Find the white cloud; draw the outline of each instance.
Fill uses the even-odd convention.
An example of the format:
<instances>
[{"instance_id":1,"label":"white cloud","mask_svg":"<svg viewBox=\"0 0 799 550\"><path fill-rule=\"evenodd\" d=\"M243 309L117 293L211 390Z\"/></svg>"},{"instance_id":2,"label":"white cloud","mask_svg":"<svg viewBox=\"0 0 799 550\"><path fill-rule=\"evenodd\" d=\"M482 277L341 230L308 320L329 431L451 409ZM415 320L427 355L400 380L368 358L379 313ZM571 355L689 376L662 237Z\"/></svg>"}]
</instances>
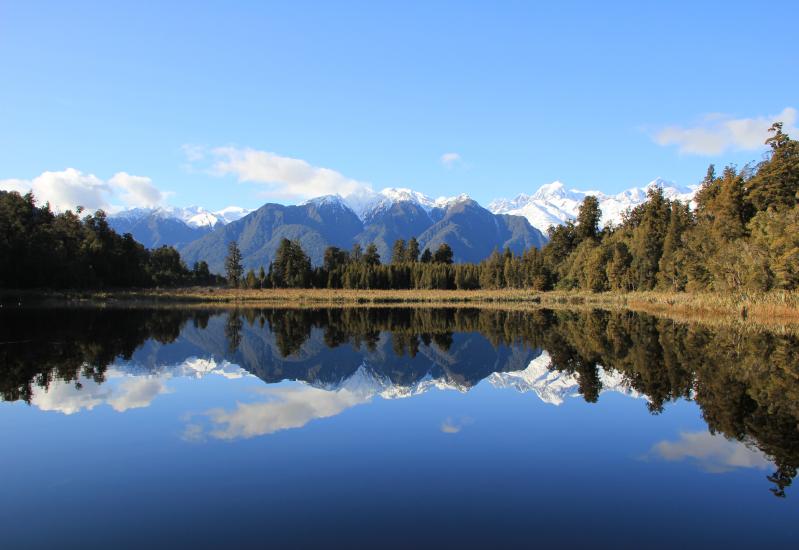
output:
<instances>
[{"instance_id":1,"label":"white cloud","mask_svg":"<svg viewBox=\"0 0 799 550\"><path fill-rule=\"evenodd\" d=\"M93 379L80 377L79 382L81 387L77 387L75 383L59 380L52 381L47 388L34 387L31 404L44 411L56 411L66 415L71 415L84 410L92 410L97 406L105 403L112 393L111 387L96 383Z\"/></svg>"},{"instance_id":2,"label":"white cloud","mask_svg":"<svg viewBox=\"0 0 799 550\"><path fill-rule=\"evenodd\" d=\"M109 183L112 187L121 192L120 198L129 206L142 207L153 207L162 204L165 198L165 194L155 187L149 177L131 175L124 172L119 172L110 179Z\"/></svg>"},{"instance_id":3,"label":"white cloud","mask_svg":"<svg viewBox=\"0 0 799 550\"><path fill-rule=\"evenodd\" d=\"M68 168L62 171L47 171L31 180L13 179L0 180L0 190L16 191L22 194L32 191L39 205L49 202L54 211L63 211L81 206L90 211L99 209L114 210L113 202L120 199L126 206L157 206L163 202L167 194L156 188L149 177L131 175L121 171L105 181L92 174L88 174L74 168Z\"/></svg>"},{"instance_id":4,"label":"white cloud","mask_svg":"<svg viewBox=\"0 0 799 550\"><path fill-rule=\"evenodd\" d=\"M269 389L262 392L270 397L270 401L253 403L238 403L234 410L215 409L209 410L205 414L214 426L209 434L212 438L227 440L260 436L274 433L278 431L303 427L312 420L335 416L347 409L369 401L371 397L358 394L345 389L332 392L308 386ZM195 440L203 440L204 436L195 424L190 424L184 434L184 439Z\"/></svg>"},{"instance_id":5,"label":"white cloud","mask_svg":"<svg viewBox=\"0 0 799 550\"><path fill-rule=\"evenodd\" d=\"M163 379L159 377L148 377L141 376L127 378L115 388L113 396L106 401L116 412L122 412L131 409L148 407L157 396L163 393L167 393L167 388Z\"/></svg>"},{"instance_id":6,"label":"white cloud","mask_svg":"<svg viewBox=\"0 0 799 550\"><path fill-rule=\"evenodd\" d=\"M461 161L461 155L455 152L448 152L441 155L440 160L443 165L449 168L453 166Z\"/></svg>"},{"instance_id":7,"label":"white cloud","mask_svg":"<svg viewBox=\"0 0 799 550\"><path fill-rule=\"evenodd\" d=\"M142 377L133 377L122 374L113 369L106 372L106 381L99 384L90 377L78 376L79 387L75 381L53 380L47 388L35 387L31 403L42 411L56 411L66 415L74 414L84 410L91 410L102 404L109 404L117 413L131 409L148 407L157 396L168 391L163 378L150 376Z\"/></svg>"},{"instance_id":8,"label":"white cloud","mask_svg":"<svg viewBox=\"0 0 799 550\"><path fill-rule=\"evenodd\" d=\"M795 125L797 118L797 110L788 106L782 112L775 115L750 118L733 118L729 115L719 114L706 115L698 124L690 127L671 126L662 129L654 135L655 142L663 146L676 145L681 153L704 155L719 155L729 150L738 151L749 151L761 149L769 134L767 129L775 122L784 122L783 131L794 136L799 133Z\"/></svg>"},{"instance_id":9,"label":"white cloud","mask_svg":"<svg viewBox=\"0 0 799 550\"><path fill-rule=\"evenodd\" d=\"M719 435L714 435L708 432L694 432L690 433L681 433L678 441L661 441L653 446L650 453L668 461L682 461L687 459L695 462L704 470L715 473L722 473L738 468L749 468L766 469L770 463L761 451L749 447L741 442L727 439Z\"/></svg>"},{"instance_id":10,"label":"white cloud","mask_svg":"<svg viewBox=\"0 0 799 550\"><path fill-rule=\"evenodd\" d=\"M443 421L440 427L440 431L446 434L455 434L460 432L464 427L473 423L472 419L468 417L463 417L459 419L454 419L450 417Z\"/></svg>"},{"instance_id":11,"label":"white cloud","mask_svg":"<svg viewBox=\"0 0 799 550\"><path fill-rule=\"evenodd\" d=\"M46 171L32 180L24 180L16 179L0 181L0 189L15 190L21 193L25 193L32 190L36 199L39 204L49 203L55 210L75 209L79 205L91 210L109 207L108 199L111 189L108 184L92 174L86 174L72 167L62 171Z\"/></svg>"},{"instance_id":12,"label":"white cloud","mask_svg":"<svg viewBox=\"0 0 799 550\"><path fill-rule=\"evenodd\" d=\"M216 175L234 175L239 181L266 184L267 190L266 195L282 198L310 198L330 194L338 194L345 196L371 189L368 184L345 176L332 169L313 166L304 160L281 156L271 152L257 150L249 148L222 147L206 150L201 147L189 145L183 147L188 162L195 163L208 159L211 163L210 172Z\"/></svg>"}]
</instances>

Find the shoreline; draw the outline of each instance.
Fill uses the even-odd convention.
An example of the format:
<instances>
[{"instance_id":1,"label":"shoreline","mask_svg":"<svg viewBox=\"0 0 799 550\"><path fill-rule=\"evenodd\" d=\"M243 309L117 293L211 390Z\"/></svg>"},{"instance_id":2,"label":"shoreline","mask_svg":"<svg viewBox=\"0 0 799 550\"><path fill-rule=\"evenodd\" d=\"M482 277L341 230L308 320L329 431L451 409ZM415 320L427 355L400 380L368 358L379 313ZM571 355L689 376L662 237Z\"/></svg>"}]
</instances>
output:
<instances>
[{"instance_id":1,"label":"shoreline","mask_svg":"<svg viewBox=\"0 0 799 550\"><path fill-rule=\"evenodd\" d=\"M667 293L663 292L595 293L576 291L535 291L520 289L486 290L366 290L322 289L235 289L211 287L190 287L188 288L97 291L66 290L62 291L0 290L0 301L5 307L37 305L52 306L94 305L101 306L171 306L244 307L268 306L273 307L332 307L355 306L493 307L574 309L579 308L626 309L685 321L695 320L722 319L772 324L799 324L799 292L740 293Z\"/></svg>"}]
</instances>

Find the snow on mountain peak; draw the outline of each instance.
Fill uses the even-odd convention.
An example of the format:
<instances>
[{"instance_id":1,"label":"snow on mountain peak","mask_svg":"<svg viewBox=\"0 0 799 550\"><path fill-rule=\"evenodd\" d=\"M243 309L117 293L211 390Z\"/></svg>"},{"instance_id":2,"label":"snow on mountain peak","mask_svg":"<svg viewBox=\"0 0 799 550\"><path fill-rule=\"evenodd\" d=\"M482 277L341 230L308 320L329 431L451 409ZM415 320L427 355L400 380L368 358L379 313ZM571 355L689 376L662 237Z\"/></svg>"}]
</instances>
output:
<instances>
[{"instance_id":1,"label":"snow on mountain peak","mask_svg":"<svg viewBox=\"0 0 799 550\"><path fill-rule=\"evenodd\" d=\"M470 199L469 195L463 194L453 197L441 197L434 199L420 192L407 188L385 188L378 192L370 190L360 190L343 198L345 202L356 214L362 220L372 217L375 213L389 208L397 203L408 202L416 205L427 211L437 208L446 208L451 205Z\"/></svg>"},{"instance_id":2,"label":"snow on mountain peak","mask_svg":"<svg viewBox=\"0 0 799 550\"><path fill-rule=\"evenodd\" d=\"M681 187L665 179L659 177L650 182L644 187L637 187L626 190L614 195L607 195L601 192L592 190L584 191L573 189L568 190L562 182L558 181L543 185L532 195L519 194L515 199L497 199L489 204L488 209L495 214L508 214L524 216L535 227L545 233L552 226L565 223L576 218L580 205L586 196L595 196L598 200L602 214L601 225L620 223L624 212L647 200L648 190L655 188L662 189L665 197L673 200L692 201L696 187Z\"/></svg>"},{"instance_id":3,"label":"snow on mountain peak","mask_svg":"<svg viewBox=\"0 0 799 550\"><path fill-rule=\"evenodd\" d=\"M345 208L349 208L349 207L341 196L337 194L330 194L317 197L307 200L300 204L305 205L315 205L319 206L323 205L332 206L337 206Z\"/></svg>"},{"instance_id":4,"label":"snow on mountain peak","mask_svg":"<svg viewBox=\"0 0 799 550\"><path fill-rule=\"evenodd\" d=\"M531 197L534 200L560 199L567 197L567 192L563 183L557 180L551 183L542 185Z\"/></svg>"},{"instance_id":5,"label":"snow on mountain peak","mask_svg":"<svg viewBox=\"0 0 799 550\"><path fill-rule=\"evenodd\" d=\"M172 218L182 221L191 227L196 228L204 227L213 228L219 223L226 224L239 219L253 211L251 210L235 206L231 206L215 211L210 211L200 206L190 206L185 208L177 207L132 208L116 212L112 217L129 219L133 220L142 219L155 215L160 218Z\"/></svg>"}]
</instances>

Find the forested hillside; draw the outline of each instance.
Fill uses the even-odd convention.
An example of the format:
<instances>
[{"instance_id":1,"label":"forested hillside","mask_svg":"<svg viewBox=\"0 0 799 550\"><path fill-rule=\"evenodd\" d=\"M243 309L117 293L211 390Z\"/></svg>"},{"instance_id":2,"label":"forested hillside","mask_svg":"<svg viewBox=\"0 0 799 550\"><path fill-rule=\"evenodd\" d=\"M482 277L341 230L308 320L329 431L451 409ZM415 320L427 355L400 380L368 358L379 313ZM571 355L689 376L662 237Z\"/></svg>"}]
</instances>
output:
<instances>
[{"instance_id":1,"label":"forested hillside","mask_svg":"<svg viewBox=\"0 0 799 550\"><path fill-rule=\"evenodd\" d=\"M452 264L452 251L444 242L436 250L427 249L420 254L418 242L395 241L390 263L382 263L376 249L362 255L360 245L348 252L332 246L325 251L323 266L311 270L311 262L298 243L284 241L268 272L259 277L253 272L243 280L250 287L312 286L333 288L426 289L530 288L535 290L574 289L593 291L767 291L773 289L793 290L799 286L799 145L782 132L781 123L772 126L767 158L757 166L725 167L719 175L711 164L694 201L693 209L685 202L667 199L660 188L651 188L647 201L627 212L619 225L600 228L601 213L597 199L589 195L582 203L577 220L549 229L549 241L541 251L532 246L520 255L509 250L496 251L479 264Z\"/></svg>"}]
</instances>

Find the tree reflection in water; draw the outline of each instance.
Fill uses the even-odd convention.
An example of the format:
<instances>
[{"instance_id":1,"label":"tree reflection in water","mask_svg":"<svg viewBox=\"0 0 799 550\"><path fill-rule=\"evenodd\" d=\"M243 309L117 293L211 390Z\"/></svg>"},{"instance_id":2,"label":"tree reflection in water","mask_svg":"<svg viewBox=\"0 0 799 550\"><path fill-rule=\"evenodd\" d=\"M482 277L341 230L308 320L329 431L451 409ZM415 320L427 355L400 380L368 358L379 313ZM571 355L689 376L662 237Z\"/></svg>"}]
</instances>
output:
<instances>
[{"instance_id":1,"label":"tree reflection in water","mask_svg":"<svg viewBox=\"0 0 799 550\"><path fill-rule=\"evenodd\" d=\"M81 378L103 383L107 367L118 360L129 360L149 339L164 345L185 337L209 353L221 355L270 383L288 378L329 385L350 376L370 353L369 364L396 385L407 385L426 377L451 379L468 388L494 373L524 369L538 349L547 351L550 358L549 370L573 375L586 402L599 401L604 371L621 377L626 386L647 397L647 406L653 414L660 414L668 403L682 398L697 401L710 433L754 445L773 460L776 470L769 476L774 494L783 498L799 467L799 339L794 335L731 326L723 328L686 324L630 312L586 311L511 311L471 308L425 308L255 309L214 310L77 308L45 310L37 309L4 310L0 315L3 336L0 345L0 394L5 401L31 401L35 387L46 388L55 380L73 382L79 388ZM414 361L423 349L433 361ZM379 347L383 337L390 339L390 347ZM226 346L217 349L220 333ZM337 349L342 355L330 360Z\"/></svg>"}]
</instances>

